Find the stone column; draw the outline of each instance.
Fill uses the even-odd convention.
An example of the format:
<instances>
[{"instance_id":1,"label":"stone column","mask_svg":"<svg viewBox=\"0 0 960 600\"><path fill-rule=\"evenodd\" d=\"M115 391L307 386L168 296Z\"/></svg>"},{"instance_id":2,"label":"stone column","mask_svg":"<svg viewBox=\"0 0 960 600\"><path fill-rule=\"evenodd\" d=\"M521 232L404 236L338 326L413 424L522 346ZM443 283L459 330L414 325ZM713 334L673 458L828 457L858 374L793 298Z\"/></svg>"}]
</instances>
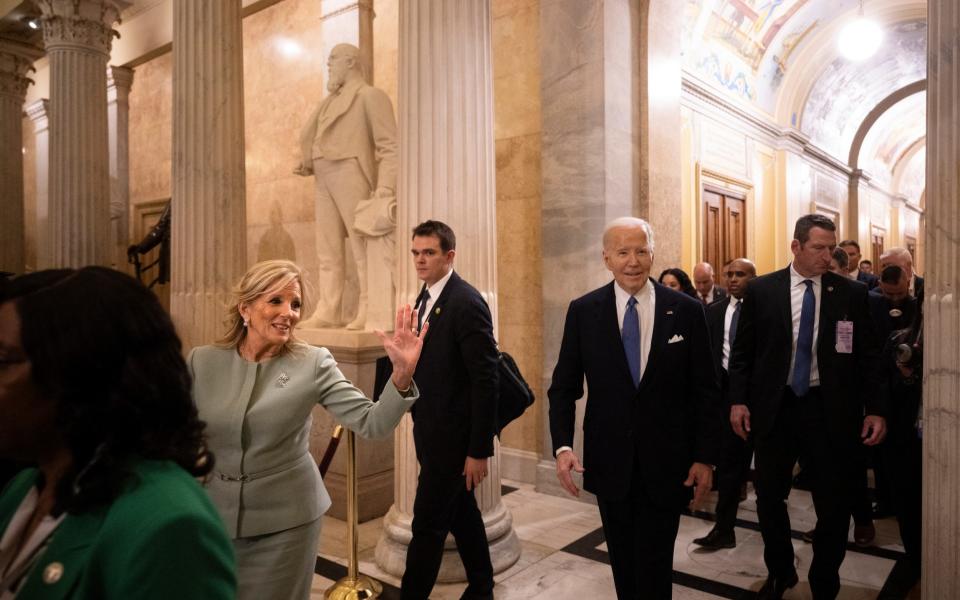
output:
<instances>
[{"instance_id":1,"label":"stone column","mask_svg":"<svg viewBox=\"0 0 960 600\"><path fill-rule=\"evenodd\" d=\"M115 31L110 29L128 3L121 0L38 0L46 50L50 63L50 225L53 265L59 267L76 267L93 264L108 265L112 264L110 241L110 197L107 136L106 67Z\"/></svg>"},{"instance_id":2,"label":"stone column","mask_svg":"<svg viewBox=\"0 0 960 600\"><path fill-rule=\"evenodd\" d=\"M655 232L655 270L679 263L682 244L680 201L680 42L682 14L670 3L646 0L555 0L540 3L543 137L542 155L543 357L543 388L548 390L560 345L565 314L570 301L612 279L601 260L601 237L607 221L632 214L649 220ZM537 474L537 489L548 494L565 495L557 480L550 436L545 434ZM585 402L578 402L577 429L580 433ZM582 458L582 435L576 434L573 448ZM548 410L543 410L543 429L550 432Z\"/></svg>"},{"instance_id":3,"label":"stone column","mask_svg":"<svg viewBox=\"0 0 960 600\"><path fill-rule=\"evenodd\" d=\"M49 160L50 156L49 143L49 99L40 99L27 107L27 113L33 124L35 133L36 179L36 258L38 270L52 268L52 251L49 227Z\"/></svg>"},{"instance_id":4,"label":"stone column","mask_svg":"<svg viewBox=\"0 0 960 600\"><path fill-rule=\"evenodd\" d=\"M244 130L241 0L196 1L178 0L174 3L173 72L173 124L171 298L171 312L185 348L213 342L223 333L226 306L231 302L231 287L244 272L247 264L246 245Z\"/></svg>"},{"instance_id":5,"label":"stone column","mask_svg":"<svg viewBox=\"0 0 960 600\"><path fill-rule=\"evenodd\" d=\"M23 139L22 134L23 106L28 85L33 82L26 76L34 61L42 55L42 49L13 40L0 38L0 191L0 271L23 273L25 268L24 233L25 227L24 214L23 159L22 151Z\"/></svg>"},{"instance_id":6,"label":"stone column","mask_svg":"<svg viewBox=\"0 0 960 600\"><path fill-rule=\"evenodd\" d=\"M415 225L431 217L448 223L458 236L455 270L482 293L491 309L496 327L496 238L490 0L409 0L400 4L399 109L401 165L398 186L398 295L401 301L412 301L420 287L409 259L410 232ZM375 552L377 564L391 575L402 575L409 540L418 471L410 418L405 417L395 436L395 502L384 519L384 530ZM490 459L489 475L475 493L485 521L494 572L502 572L519 559L520 543L512 527L512 518L500 499L499 453ZM438 581L463 581L465 576L451 536L447 541Z\"/></svg>"},{"instance_id":7,"label":"stone column","mask_svg":"<svg viewBox=\"0 0 960 600\"><path fill-rule=\"evenodd\" d=\"M129 140L128 136L129 108L128 98L133 81L134 71L126 67L109 66L108 70L107 83L108 138L109 156L109 171L111 188L110 207L112 259L116 268L124 270L127 263L126 249L130 242L128 230L129 226Z\"/></svg>"},{"instance_id":8,"label":"stone column","mask_svg":"<svg viewBox=\"0 0 960 600\"><path fill-rule=\"evenodd\" d=\"M368 83L373 84L373 23L374 13L372 0L321 0L322 40L321 44L323 56L328 58L333 47L341 43L352 44L360 49L364 77Z\"/></svg>"},{"instance_id":9,"label":"stone column","mask_svg":"<svg viewBox=\"0 0 960 600\"><path fill-rule=\"evenodd\" d=\"M955 0L930 0L928 4L928 42L926 235L925 318L923 417L923 544L922 589L924 598L960 598L960 580L953 575L960 572L960 418L960 271L960 212L957 208L957 199L960 195L960 116L956 111L957 91L960 87L960 7Z\"/></svg>"}]
</instances>

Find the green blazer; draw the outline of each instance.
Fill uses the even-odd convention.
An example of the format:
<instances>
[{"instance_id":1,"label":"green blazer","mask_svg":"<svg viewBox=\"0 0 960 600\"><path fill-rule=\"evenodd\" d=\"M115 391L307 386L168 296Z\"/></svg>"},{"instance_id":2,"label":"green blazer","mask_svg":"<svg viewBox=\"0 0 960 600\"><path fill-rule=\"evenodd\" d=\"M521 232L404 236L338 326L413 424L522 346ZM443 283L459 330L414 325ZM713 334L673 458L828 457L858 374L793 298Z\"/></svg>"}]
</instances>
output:
<instances>
[{"instance_id":1,"label":"green blazer","mask_svg":"<svg viewBox=\"0 0 960 600\"><path fill-rule=\"evenodd\" d=\"M235 349L207 346L193 348L187 360L193 379L193 393L200 417L207 425L208 444L215 456L215 472L206 485L207 491L224 520L228 533L234 538L262 535L289 529L318 519L332 503L308 449L313 407L321 404L343 425L364 437L384 437L391 434L403 415L419 397L415 385L411 397L403 398L390 382L377 403L373 402L343 376L328 349L303 344L296 351L258 363L245 361Z\"/></svg>"},{"instance_id":2,"label":"green blazer","mask_svg":"<svg viewBox=\"0 0 960 600\"><path fill-rule=\"evenodd\" d=\"M29 573L17 596L19 600L130 600L234 600L236 592L235 566L232 546L214 509L203 490L187 472L171 461L147 461L137 464L134 479L125 491L108 506L78 515L68 514L53 533L49 543ZM24 497L35 484L39 471L30 469L17 474L0 497L0 532L5 530ZM49 576L59 571L59 578Z\"/></svg>"}]
</instances>

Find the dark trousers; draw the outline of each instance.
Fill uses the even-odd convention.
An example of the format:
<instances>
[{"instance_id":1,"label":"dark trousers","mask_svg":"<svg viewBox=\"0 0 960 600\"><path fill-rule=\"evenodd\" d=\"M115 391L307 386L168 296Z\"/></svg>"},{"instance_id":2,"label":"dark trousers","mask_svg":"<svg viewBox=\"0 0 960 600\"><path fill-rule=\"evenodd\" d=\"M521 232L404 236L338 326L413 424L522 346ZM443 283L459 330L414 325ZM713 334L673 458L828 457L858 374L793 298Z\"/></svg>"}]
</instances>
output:
<instances>
[{"instance_id":1,"label":"dark trousers","mask_svg":"<svg viewBox=\"0 0 960 600\"><path fill-rule=\"evenodd\" d=\"M412 538L407 551L406 566L401 585L401 598L411 600L427 600L435 583L441 563L445 541L448 533L452 534L467 576L468 586L461 598L493 598L493 572L483 520L473 492L466 490L465 476L431 472L423 468L419 476L413 513Z\"/></svg>"},{"instance_id":2,"label":"dark trousers","mask_svg":"<svg viewBox=\"0 0 960 600\"><path fill-rule=\"evenodd\" d=\"M740 500L741 487L748 477L750 464L753 452L753 443L752 438L745 441L734 433L728 419L725 419L722 441L722 451L716 471L718 495L718 500L716 508L716 529L722 532L733 532Z\"/></svg>"},{"instance_id":3,"label":"dark trousers","mask_svg":"<svg viewBox=\"0 0 960 600\"><path fill-rule=\"evenodd\" d=\"M856 431L849 447L837 448L828 433L825 403L818 388L812 388L806 396L798 399L789 388L785 388L778 413L771 431L756 441L758 515L764 546L764 559L771 576L787 577L794 572L794 554L791 539L791 530L786 501L791 488L793 466L802 454L811 468L811 490L818 521L813 543L814 556L808 576L814 600L835 598L840 588L838 571L845 555L853 492L857 484L856 468L861 462L853 455Z\"/></svg>"},{"instance_id":4,"label":"dark trousers","mask_svg":"<svg viewBox=\"0 0 960 600\"><path fill-rule=\"evenodd\" d=\"M902 542L910 565L919 574L922 545L921 539L922 525L922 440L914 435L898 439L892 437L883 445L884 455L890 478L891 490Z\"/></svg>"},{"instance_id":5,"label":"dark trousers","mask_svg":"<svg viewBox=\"0 0 960 600\"><path fill-rule=\"evenodd\" d=\"M680 521L680 507L665 508L652 503L641 482L638 466L635 461L628 497L617 500L597 498L618 600L653 599L670 599L672 595L673 552Z\"/></svg>"}]
</instances>

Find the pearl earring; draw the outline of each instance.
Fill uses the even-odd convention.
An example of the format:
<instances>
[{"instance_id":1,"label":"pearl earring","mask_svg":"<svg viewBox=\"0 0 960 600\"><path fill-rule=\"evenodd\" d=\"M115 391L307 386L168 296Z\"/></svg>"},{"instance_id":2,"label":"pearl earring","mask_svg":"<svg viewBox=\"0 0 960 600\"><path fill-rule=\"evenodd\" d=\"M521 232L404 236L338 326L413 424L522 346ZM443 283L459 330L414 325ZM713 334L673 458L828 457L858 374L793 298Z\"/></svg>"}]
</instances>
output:
<instances>
[{"instance_id":1,"label":"pearl earring","mask_svg":"<svg viewBox=\"0 0 960 600\"><path fill-rule=\"evenodd\" d=\"M246 329L249 325L249 321L245 319L243 322L243 325Z\"/></svg>"}]
</instances>

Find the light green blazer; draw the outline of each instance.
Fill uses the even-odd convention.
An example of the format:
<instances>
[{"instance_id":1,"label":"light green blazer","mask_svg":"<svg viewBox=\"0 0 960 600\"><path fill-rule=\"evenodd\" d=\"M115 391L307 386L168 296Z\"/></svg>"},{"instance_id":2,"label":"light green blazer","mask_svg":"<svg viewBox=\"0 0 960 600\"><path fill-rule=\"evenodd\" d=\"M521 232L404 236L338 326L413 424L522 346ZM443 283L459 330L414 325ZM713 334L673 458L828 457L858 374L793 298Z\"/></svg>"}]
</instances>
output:
<instances>
[{"instance_id":1,"label":"light green blazer","mask_svg":"<svg viewBox=\"0 0 960 600\"><path fill-rule=\"evenodd\" d=\"M68 514L53 533L48 545L26 577L17 597L23 600L233 600L237 591L233 550L219 517L206 494L188 473L172 462L144 460L135 466L135 475L127 489L108 506L78 515ZM38 473L34 468L16 475L0 498L0 536L6 528L29 490L35 485Z\"/></svg>"},{"instance_id":2,"label":"light green blazer","mask_svg":"<svg viewBox=\"0 0 960 600\"><path fill-rule=\"evenodd\" d=\"M318 519L332 504L308 448L313 406L320 403L343 425L364 437L384 437L390 434L418 397L417 389L409 398L402 397L392 383L388 383L379 401L375 404L343 376L330 352L324 348L300 345L295 352L258 363L247 362L235 349L207 346L192 349L187 363L193 376L193 394L201 419L207 423L208 444L215 456L215 468L206 488L224 520L228 532L234 538L256 536L292 528Z\"/></svg>"}]
</instances>

